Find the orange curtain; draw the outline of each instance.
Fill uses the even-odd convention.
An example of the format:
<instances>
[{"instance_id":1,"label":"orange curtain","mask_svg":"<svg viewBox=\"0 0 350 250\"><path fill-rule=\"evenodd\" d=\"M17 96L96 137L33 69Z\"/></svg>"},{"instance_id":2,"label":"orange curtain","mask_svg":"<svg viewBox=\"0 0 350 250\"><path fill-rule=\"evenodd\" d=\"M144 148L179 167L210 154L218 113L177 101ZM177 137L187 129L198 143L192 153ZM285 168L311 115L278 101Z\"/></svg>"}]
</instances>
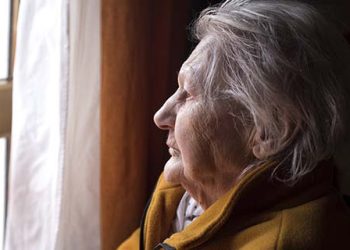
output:
<instances>
[{"instance_id":1,"label":"orange curtain","mask_svg":"<svg viewBox=\"0 0 350 250\"><path fill-rule=\"evenodd\" d=\"M103 250L115 249L130 233L138 227L145 203L164 164L167 154L165 146L165 134L158 131L153 124L152 117L155 111L176 86L176 73L185 57L186 43L186 26L189 20L188 5L186 0L173 1L169 0L156 0L152 1L142 0L102 0L102 27L102 53L101 114L101 238Z\"/></svg>"}]
</instances>

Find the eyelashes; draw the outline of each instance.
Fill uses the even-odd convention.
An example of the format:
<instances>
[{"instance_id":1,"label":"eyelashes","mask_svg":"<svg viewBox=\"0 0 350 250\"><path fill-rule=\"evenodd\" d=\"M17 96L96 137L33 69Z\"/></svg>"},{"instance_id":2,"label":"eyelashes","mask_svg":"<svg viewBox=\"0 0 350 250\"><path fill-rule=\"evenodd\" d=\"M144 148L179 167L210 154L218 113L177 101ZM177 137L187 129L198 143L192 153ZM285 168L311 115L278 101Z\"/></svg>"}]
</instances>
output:
<instances>
[{"instance_id":1,"label":"eyelashes","mask_svg":"<svg viewBox=\"0 0 350 250\"><path fill-rule=\"evenodd\" d=\"M174 95L174 99L177 103L177 104L182 106L183 105L191 102L197 99L198 96L199 98L199 95L194 95L188 91L184 88L183 87L179 87L175 93Z\"/></svg>"},{"instance_id":2,"label":"eyelashes","mask_svg":"<svg viewBox=\"0 0 350 250\"><path fill-rule=\"evenodd\" d=\"M182 89L181 91L180 89L179 98L177 98L181 101L191 100L193 97L189 92L184 89Z\"/></svg>"}]
</instances>

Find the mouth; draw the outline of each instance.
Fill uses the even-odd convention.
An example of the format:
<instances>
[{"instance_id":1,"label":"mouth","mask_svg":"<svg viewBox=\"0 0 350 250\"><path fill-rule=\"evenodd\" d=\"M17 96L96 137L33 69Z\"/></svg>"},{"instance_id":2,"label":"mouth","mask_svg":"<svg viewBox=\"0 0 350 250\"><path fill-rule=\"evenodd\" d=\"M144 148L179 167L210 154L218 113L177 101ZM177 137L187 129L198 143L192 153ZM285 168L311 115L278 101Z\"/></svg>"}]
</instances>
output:
<instances>
[{"instance_id":1,"label":"mouth","mask_svg":"<svg viewBox=\"0 0 350 250\"><path fill-rule=\"evenodd\" d=\"M169 147L168 151L171 156L179 156L180 155L180 151L174 148L170 147Z\"/></svg>"},{"instance_id":2,"label":"mouth","mask_svg":"<svg viewBox=\"0 0 350 250\"><path fill-rule=\"evenodd\" d=\"M180 152L176 145L176 143L174 139L168 138L167 142L166 143L169 148L169 150L168 150L170 155L173 156L179 156L180 154Z\"/></svg>"}]
</instances>

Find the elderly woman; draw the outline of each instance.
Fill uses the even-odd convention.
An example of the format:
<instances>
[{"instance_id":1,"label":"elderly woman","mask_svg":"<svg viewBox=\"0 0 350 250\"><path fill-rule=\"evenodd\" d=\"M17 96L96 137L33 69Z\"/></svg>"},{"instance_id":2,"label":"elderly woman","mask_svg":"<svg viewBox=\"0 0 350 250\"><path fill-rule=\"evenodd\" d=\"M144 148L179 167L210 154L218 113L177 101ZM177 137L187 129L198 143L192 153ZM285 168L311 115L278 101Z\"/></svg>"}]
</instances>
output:
<instances>
[{"instance_id":1,"label":"elderly woman","mask_svg":"<svg viewBox=\"0 0 350 250\"><path fill-rule=\"evenodd\" d=\"M335 186L333 175L335 168L332 158L344 129L347 85L350 81L348 48L346 42L314 8L306 4L292 1L225 1L219 6L204 10L194 25L195 34L200 42L182 66L178 76L178 89L155 115L154 120L158 127L169 132L167 143L170 155L145 213L140 228L118 249L332 249L350 249L350 213Z\"/></svg>"}]
</instances>

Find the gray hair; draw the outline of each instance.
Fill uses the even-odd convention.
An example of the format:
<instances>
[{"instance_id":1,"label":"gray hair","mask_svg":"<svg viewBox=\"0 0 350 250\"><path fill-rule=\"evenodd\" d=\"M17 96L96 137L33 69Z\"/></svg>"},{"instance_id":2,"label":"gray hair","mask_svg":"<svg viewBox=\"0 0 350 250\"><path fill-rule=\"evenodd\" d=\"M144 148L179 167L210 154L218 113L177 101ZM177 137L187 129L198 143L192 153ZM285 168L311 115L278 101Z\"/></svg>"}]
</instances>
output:
<instances>
[{"instance_id":1,"label":"gray hair","mask_svg":"<svg viewBox=\"0 0 350 250\"><path fill-rule=\"evenodd\" d=\"M344 126L344 112L346 100L346 84L350 81L349 70L349 48L344 38L322 16L315 8L308 4L295 1L239 0L232 0L204 10L194 24L193 28L195 37L199 40L207 40L207 60L203 63L200 77L205 83L205 93L209 100L224 100L228 103L238 103L244 107L245 113L237 114L245 127L250 128L255 136L249 141L260 140L265 148L258 157L257 164L272 159L279 162L274 172L273 176L287 183L295 183L303 176L313 170L319 161L326 159L333 155Z\"/></svg>"}]
</instances>

